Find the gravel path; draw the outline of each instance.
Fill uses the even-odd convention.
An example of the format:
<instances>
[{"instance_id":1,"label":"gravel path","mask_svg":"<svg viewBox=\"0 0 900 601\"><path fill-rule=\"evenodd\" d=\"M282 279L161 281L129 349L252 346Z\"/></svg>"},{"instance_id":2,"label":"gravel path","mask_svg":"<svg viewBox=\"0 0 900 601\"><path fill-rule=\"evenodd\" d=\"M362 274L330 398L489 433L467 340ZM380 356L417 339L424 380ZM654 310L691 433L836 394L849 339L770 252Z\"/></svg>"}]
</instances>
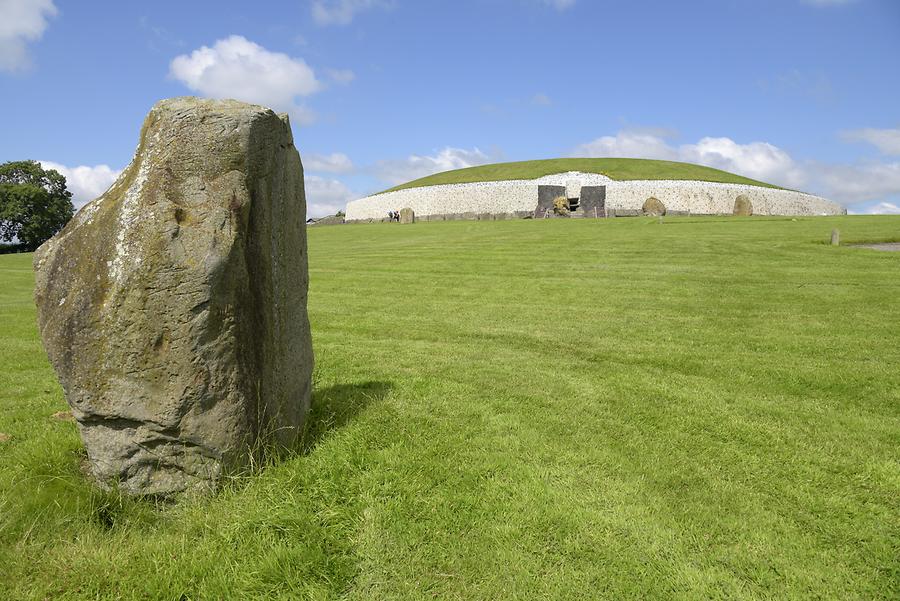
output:
<instances>
[{"instance_id":1,"label":"gravel path","mask_svg":"<svg viewBox=\"0 0 900 601\"><path fill-rule=\"evenodd\" d=\"M895 252L900 252L900 242L895 242L893 243L865 244L852 245L862 248L866 248L880 251Z\"/></svg>"}]
</instances>

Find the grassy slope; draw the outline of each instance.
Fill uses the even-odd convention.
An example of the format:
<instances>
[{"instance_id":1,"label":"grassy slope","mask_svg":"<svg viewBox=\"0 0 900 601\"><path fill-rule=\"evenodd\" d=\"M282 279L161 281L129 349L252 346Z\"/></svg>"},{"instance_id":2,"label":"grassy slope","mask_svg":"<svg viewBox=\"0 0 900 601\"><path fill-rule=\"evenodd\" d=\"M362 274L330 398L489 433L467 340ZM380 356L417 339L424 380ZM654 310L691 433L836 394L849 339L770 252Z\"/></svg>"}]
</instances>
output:
<instances>
[{"instance_id":1,"label":"grassy slope","mask_svg":"<svg viewBox=\"0 0 900 601\"><path fill-rule=\"evenodd\" d=\"M776 186L705 166L678 162L642 159L614 158L568 158L502 163L479 166L439 173L399 185L383 192L434 185L509 180L534 179L547 175L571 171L603 174L615 180L697 180L724 183L746 184L772 188Z\"/></svg>"},{"instance_id":2,"label":"grassy slope","mask_svg":"<svg viewBox=\"0 0 900 601\"><path fill-rule=\"evenodd\" d=\"M212 599L218 598L349 599L898 598L900 578L900 322L897 318L900 254L821 245L835 226L846 240L898 239L900 218L841 217L804 219L707 219L466 222L314 228L310 231L311 311L317 359L314 413L304 449L251 479L237 479L217 497L162 509L91 491L79 475L80 446L74 425L48 417L65 403L36 338L29 256L0 256L0 430L13 438L0 446L0 586L5 598Z\"/></svg>"}]
</instances>

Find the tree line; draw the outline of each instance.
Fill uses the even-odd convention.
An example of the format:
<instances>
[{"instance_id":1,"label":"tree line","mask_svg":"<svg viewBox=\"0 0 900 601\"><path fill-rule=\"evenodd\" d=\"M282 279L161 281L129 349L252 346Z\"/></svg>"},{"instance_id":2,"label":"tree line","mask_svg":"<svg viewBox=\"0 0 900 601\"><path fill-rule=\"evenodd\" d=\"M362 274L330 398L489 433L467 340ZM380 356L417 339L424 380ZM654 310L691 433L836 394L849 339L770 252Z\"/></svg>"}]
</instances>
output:
<instances>
[{"instance_id":1,"label":"tree line","mask_svg":"<svg viewBox=\"0 0 900 601\"><path fill-rule=\"evenodd\" d=\"M0 251L32 251L63 228L74 213L72 194L67 190L65 177L55 170L42 168L37 161L27 160L0 164Z\"/></svg>"}]
</instances>

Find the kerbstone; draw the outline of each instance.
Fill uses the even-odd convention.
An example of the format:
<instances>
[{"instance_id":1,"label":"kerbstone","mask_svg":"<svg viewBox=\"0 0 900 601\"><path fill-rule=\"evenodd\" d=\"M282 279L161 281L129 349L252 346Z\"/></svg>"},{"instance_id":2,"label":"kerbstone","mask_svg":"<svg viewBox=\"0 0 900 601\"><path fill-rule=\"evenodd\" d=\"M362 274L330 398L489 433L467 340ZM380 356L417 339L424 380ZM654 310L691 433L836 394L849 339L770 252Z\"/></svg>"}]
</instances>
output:
<instances>
[{"instance_id":1,"label":"kerbstone","mask_svg":"<svg viewBox=\"0 0 900 601\"><path fill-rule=\"evenodd\" d=\"M81 432L93 476L104 486L116 486L126 493L160 495L213 489L224 474L243 467L266 448L291 445L296 441L309 406L313 357L306 307L308 282L303 171L288 121L266 108L237 102L178 98L157 102L145 120L135 158L105 194L82 209L60 233L42 246L35 255L36 299L41 337Z\"/></svg>"},{"instance_id":2,"label":"kerbstone","mask_svg":"<svg viewBox=\"0 0 900 601\"><path fill-rule=\"evenodd\" d=\"M649 216L664 216L666 213L666 207L660 200L654 197L650 197L643 203L642 210L643 214Z\"/></svg>"},{"instance_id":3,"label":"kerbstone","mask_svg":"<svg viewBox=\"0 0 900 601\"><path fill-rule=\"evenodd\" d=\"M736 197L734 205L733 214L737 216L749 216L753 215L753 206L751 201L747 195L741 194Z\"/></svg>"}]
</instances>

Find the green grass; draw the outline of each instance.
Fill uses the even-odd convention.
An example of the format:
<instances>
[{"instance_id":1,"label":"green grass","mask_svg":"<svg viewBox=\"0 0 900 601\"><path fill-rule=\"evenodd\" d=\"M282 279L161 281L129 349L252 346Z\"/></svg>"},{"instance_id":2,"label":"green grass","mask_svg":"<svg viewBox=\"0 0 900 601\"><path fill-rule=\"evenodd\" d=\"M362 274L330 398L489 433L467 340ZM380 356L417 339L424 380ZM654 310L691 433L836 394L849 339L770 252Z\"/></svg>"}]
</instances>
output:
<instances>
[{"instance_id":1,"label":"green grass","mask_svg":"<svg viewBox=\"0 0 900 601\"><path fill-rule=\"evenodd\" d=\"M900 239L900 217L837 217L833 218L698 218L425 223L413 226L361 225L310 229L310 309L317 360L313 413L303 447L252 477L235 478L216 497L160 507L94 491L80 476L81 446L74 424L49 417L66 405L39 343L34 321L30 256L0 255L0 430L12 438L0 444L0 589L3 599L897 599L900 595L900 254L824 245L835 226L845 242Z\"/></svg>"},{"instance_id":2,"label":"green grass","mask_svg":"<svg viewBox=\"0 0 900 601\"><path fill-rule=\"evenodd\" d=\"M548 175L571 171L602 174L615 180L695 180L722 183L745 184L780 189L774 185L758 181L709 167L693 164L669 161L621 158L568 158L502 163L478 166L438 173L399 185L382 192L390 192L409 188L489 181L534 179Z\"/></svg>"}]
</instances>

